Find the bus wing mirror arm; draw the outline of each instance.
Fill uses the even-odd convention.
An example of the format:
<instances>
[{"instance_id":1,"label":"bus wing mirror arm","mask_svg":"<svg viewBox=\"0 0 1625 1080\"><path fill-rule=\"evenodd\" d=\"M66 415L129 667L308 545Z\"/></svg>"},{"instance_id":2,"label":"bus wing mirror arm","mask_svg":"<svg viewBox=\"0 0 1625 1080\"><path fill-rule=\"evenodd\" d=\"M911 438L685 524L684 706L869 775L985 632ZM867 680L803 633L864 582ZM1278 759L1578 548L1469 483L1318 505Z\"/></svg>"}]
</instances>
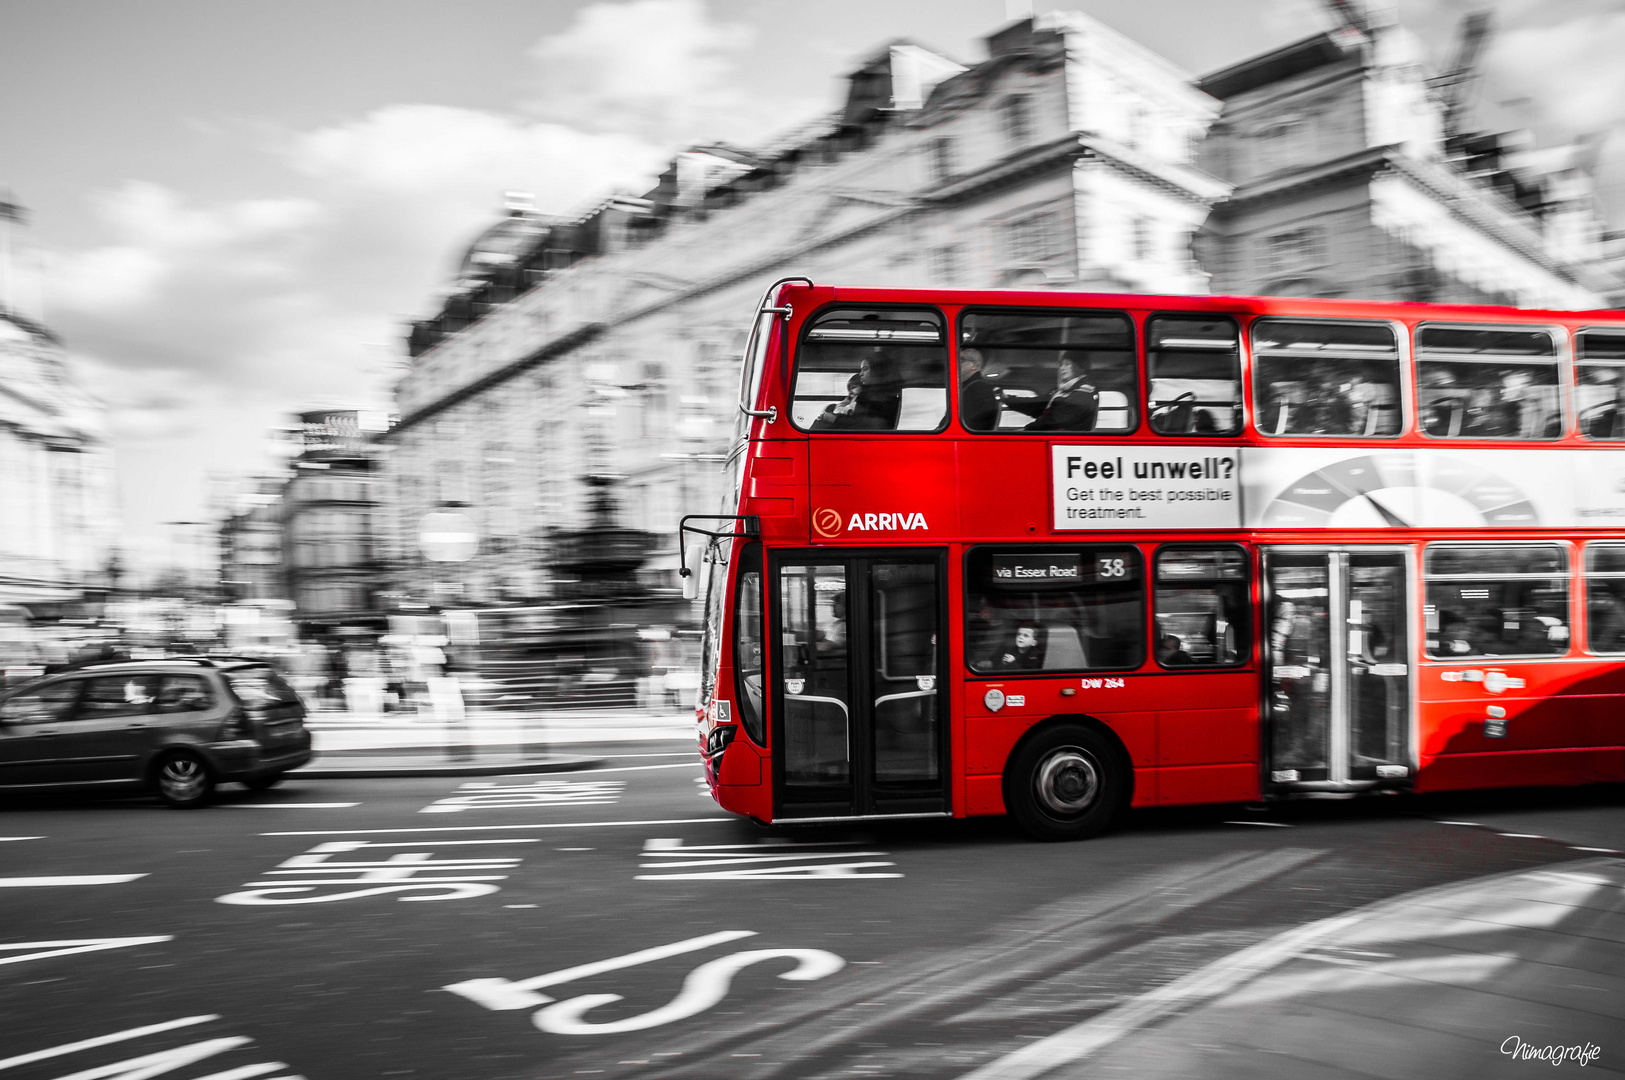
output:
<instances>
[{"instance_id":1,"label":"bus wing mirror arm","mask_svg":"<svg viewBox=\"0 0 1625 1080\"><path fill-rule=\"evenodd\" d=\"M694 599L688 593L690 579L696 578L695 571L688 563L689 547L686 543L686 536L690 533L715 539L742 537L754 538L760 535L760 523L758 515L686 515L680 519L679 534L679 576L684 582L684 599ZM707 521L725 521L735 523L735 527L729 531L712 530L689 524L694 520ZM697 549L702 549L700 545L693 545Z\"/></svg>"}]
</instances>

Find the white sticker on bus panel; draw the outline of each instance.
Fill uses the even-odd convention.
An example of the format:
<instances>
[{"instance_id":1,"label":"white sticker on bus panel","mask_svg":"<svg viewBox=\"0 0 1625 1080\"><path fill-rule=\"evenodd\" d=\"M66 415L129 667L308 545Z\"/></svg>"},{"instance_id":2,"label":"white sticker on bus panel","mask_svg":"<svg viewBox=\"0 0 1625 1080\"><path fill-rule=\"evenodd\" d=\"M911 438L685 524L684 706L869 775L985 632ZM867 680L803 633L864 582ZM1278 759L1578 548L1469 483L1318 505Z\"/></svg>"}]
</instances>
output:
<instances>
[{"instance_id":1,"label":"white sticker on bus panel","mask_svg":"<svg viewBox=\"0 0 1625 1080\"><path fill-rule=\"evenodd\" d=\"M1625 455L1563 448L1461 449L1450 447L1387 450L1299 446L1246 448L1241 455L1247 527L1269 528L1504 528L1606 526L1625 524Z\"/></svg>"},{"instance_id":2,"label":"white sticker on bus panel","mask_svg":"<svg viewBox=\"0 0 1625 1080\"><path fill-rule=\"evenodd\" d=\"M1055 530L1154 529L1234 529L1241 525L1239 448L1222 447L1097 445L1052 447L1053 522Z\"/></svg>"}]
</instances>

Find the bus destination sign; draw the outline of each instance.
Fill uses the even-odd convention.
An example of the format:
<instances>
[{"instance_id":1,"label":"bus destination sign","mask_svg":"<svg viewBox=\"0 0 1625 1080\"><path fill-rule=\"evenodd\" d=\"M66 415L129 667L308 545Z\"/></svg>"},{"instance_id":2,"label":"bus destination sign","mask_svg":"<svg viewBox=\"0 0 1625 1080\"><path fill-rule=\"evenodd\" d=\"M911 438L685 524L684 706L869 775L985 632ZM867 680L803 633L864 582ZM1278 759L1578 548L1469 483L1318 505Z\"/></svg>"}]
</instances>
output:
<instances>
[{"instance_id":1,"label":"bus destination sign","mask_svg":"<svg viewBox=\"0 0 1625 1080\"><path fill-rule=\"evenodd\" d=\"M1221 447L1097 446L1053 446L1052 475L1054 530L1213 529L1240 528L1241 520L1239 452Z\"/></svg>"},{"instance_id":2,"label":"bus destination sign","mask_svg":"<svg viewBox=\"0 0 1625 1080\"><path fill-rule=\"evenodd\" d=\"M1002 589L1041 588L1056 585L1076 587L1086 580L1081 560L1075 555L1015 554L993 554L991 561L992 577Z\"/></svg>"}]
</instances>

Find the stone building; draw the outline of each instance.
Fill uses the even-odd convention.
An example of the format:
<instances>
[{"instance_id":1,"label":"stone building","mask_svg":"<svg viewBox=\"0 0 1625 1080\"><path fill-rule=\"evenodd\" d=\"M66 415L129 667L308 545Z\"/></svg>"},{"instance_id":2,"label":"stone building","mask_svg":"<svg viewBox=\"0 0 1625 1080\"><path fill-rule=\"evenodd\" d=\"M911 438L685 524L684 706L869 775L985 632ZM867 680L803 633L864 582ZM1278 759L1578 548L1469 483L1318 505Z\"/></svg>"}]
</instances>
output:
<instances>
[{"instance_id":1,"label":"stone building","mask_svg":"<svg viewBox=\"0 0 1625 1080\"><path fill-rule=\"evenodd\" d=\"M1432 90L1418 41L1397 25L1376 25L1321 34L1209 74L1196 85L1224 105L1201 148L1197 163L1231 187L1215 205L1196 239L1196 258L1211 275L1213 292L1475 303L1576 309L1606 306L1619 285L1605 266L1604 234L1590 171L1596 156L1585 145L1534 152L1513 135L1456 131L1456 113Z\"/></svg>"},{"instance_id":2,"label":"stone building","mask_svg":"<svg viewBox=\"0 0 1625 1080\"><path fill-rule=\"evenodd\" d=\"M399 592L417 603L471 605L526 602L560 595L552 538L587 523L603 477L611 477L621 525L668 538L642 571L650 585L671 588L679 514L714 505L718 463L734 419L739 358L753 305L768 282L791 273L833 282L1207 292L1207 280L1191 258L1191 237L1228 186L1194 167L1192 155L1220 106L1171 63L1085 16L1067 15L1016 23L987 38L988 58L967 68L906 41L880 47L851 74L840 112L763 150L701 145L678 156L656 186L639 197L616 196L572 221L547 218L520 202L468 249L441 310L411 329L411 367L397 388L398 422L385 438L392 499L384 540ZM447 506L467 507L480 532L480 552L450 574L423 559L415 540L423 518Z\"/></svg>"},{"instance_id":3,"label":"stone building","mask_svg":"<svg viewBox=\"0 0 1625 1080\"><path fill-rule=\"evenodd\" d=\"M63 344L43 323L40 308L39 264L26 229L26 210L0 191L0 605L24 605L35 617L106 593L118 526L111 453L106 436L104 407L82 386L69 366Z\"/></svg>"}]
</instances>

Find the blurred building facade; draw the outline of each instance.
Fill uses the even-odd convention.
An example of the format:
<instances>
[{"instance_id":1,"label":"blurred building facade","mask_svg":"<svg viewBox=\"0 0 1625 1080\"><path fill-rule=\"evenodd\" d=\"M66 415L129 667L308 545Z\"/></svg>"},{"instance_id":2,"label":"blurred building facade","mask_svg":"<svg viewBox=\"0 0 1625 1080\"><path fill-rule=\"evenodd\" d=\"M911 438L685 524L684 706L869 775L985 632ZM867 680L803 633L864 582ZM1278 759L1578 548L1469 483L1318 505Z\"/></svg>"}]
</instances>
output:
<instances>
[{"instance_id":1,"label":"blurred building facade","mask_svg":"<svg viewBox=\"0 0 1625 1080\"><path fill-rule=\"evenodd\" d=\"M1015 23L986 38L988 58L966 67L905 41L884 45L851 72L841 110L769 147L696 146L676 157L654 188L637 197L616 195L571 221L542 216L521 199L468 249L439 311L410 329L410 368L396 389L400 421L386 437L390 500L381 534L398 596L431 606L513 604L569 596L571 551L557 537L603 517L606 476L619 525L664 538L639 572L649 588L671 588L679 514L714 506L718 464L734 422L739 357L753 305L768 282L791 273L840 284L1045 288L1190 294L1208 291L1603 307L1618 292L1619 245L1604 242L1585 154L1544 162L1507 136L1475 137L1420 63L1418 46L1398 26L1350 25L1198 79L1084 15L1057 14ZM423 519L446 507L464 508L479 533L478 554L453 568L427 562L417 548Z\"/></svg>"},{"instance_id":2,"label":"blurred building facade","mask_svg":"<svg viewBox=\"0 0 1625 1080\"><path fill-rule=\"evenodd\" d=\"M521 603L570 595L570 534L610 513L619 527L653 534L663 541L638 572L650 588L673 589L678 516L713 505L736 402L738 361L751 310L767 283L791 273L836 282L1206 292L1206 276L1191 259L1191 237L1228 186L1193 166L1194 151L1220 106L1171 63L1083 15L1015 24L987 39L989 58L969 68L906 41L883 45L850 74L840 111L762 150L702 145L677 156L654 188L638 197L614 196L576 220L548 219L520 200L468 250L439 313L411 328L411 367L396 389L399 421L386 436L392 499L383 536L401 597L438 606ZM417 532L426 517L448 506L467 507L479 530L479 554L453 568L429 563L418 551Z\"/></svg>"},{"instance_id":3,"label":"blurred building facade","mask_svg":"<svg viewBox=\"0 0 1625 1080\"><path fill-rule=\"evenodd\" d=\"M40 304L39 260L27 230L27 211L0 188L0 605L24 605L35 614L105 596L116 574L117 503L104 406L87 391L71 370L61 341L44 325Z\"/></svg>"},{"instance_id":4,"label":"blurred building facade","mask_svg":"<svg viewBox=\"0 0 1625 1080\"><path fill-rule=\"evenodd\" d=\"M1474 51L1489 27L1480 16L1465 23L1469 41L1451 71L1431 76L1423 66L1421 43L1400 26L1358 22L1242 62L1204 77L1197 85L1224 105L1198 156L1199 166L1231 185L1196 237L1196 254L1218 293L1342 297L1583 309L1607 306L1620 288L1609 263L1594 181L1595 141L1536 151L1518 133L1482 133L1467 126Z\"/></svg>"}]
</instances>

